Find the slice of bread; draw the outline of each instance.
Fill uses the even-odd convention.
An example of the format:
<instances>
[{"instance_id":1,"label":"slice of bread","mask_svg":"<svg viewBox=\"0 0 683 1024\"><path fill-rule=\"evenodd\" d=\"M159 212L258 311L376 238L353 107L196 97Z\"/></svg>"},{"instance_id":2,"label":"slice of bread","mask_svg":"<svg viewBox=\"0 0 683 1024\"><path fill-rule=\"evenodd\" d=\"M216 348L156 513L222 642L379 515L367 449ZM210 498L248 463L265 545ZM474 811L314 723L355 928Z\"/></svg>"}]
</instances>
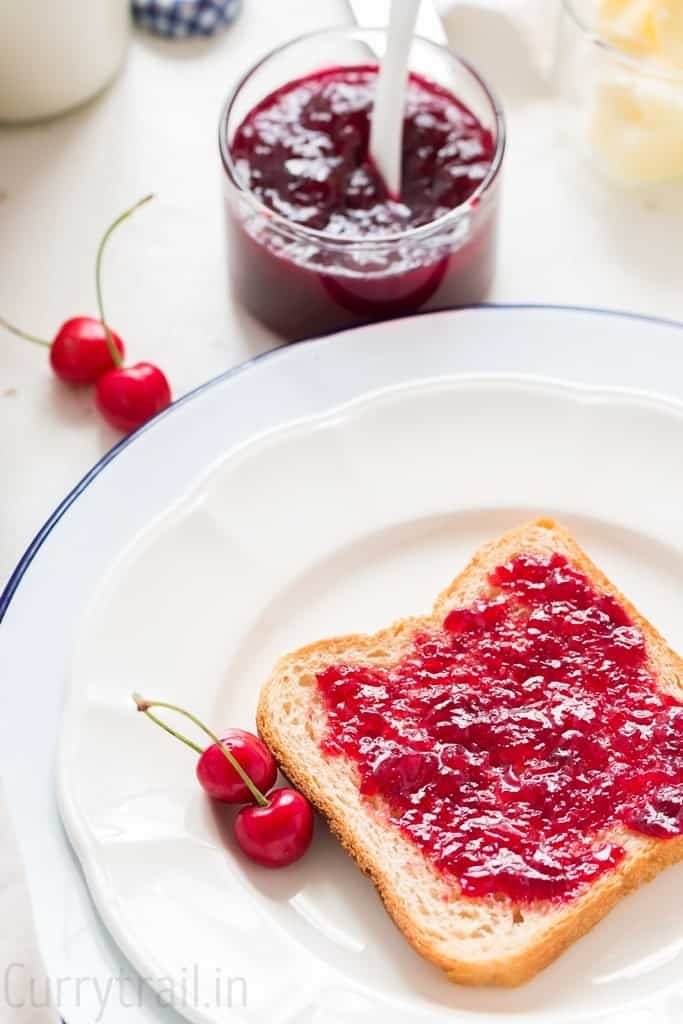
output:
<instances>
[{"instance_id":1,"label":"slice of bread","mask_svg":"<svg viewBox=\"0 0 683 1024\"><path fill-rule=\"evenodd\" d=\"M348 757L325 755L320 746L326 730L326 712L318 691L316 675L332 664L390 665L396 663L408 649L416 631L438 630L451 609L468 605L491 590L486 576L495 568L519 554L546 556L557 552L588 577L596 590L613 596L644 634L649 668L661 688L683 701L683 663L658 633L588 558L567 531L550 519L539 519L482 546L467 567L438 598L429 617L404 619L372 636L356 635L317 642L282 658L262 690L257 715L258 730L286 773L324 815L341 842L375 884L388 911L415 949L459 984L517 985L528 980L594 926L624 895L683 857L683 837L656 840L620 827L609 835L626 850L622 860L574 898L564 901L541 900L516 906L507 896L470 897L462 895L452 878L446 878L398 828L390 824L378 803L360 795L358 768Z\"/></svg>"}]
</instances>

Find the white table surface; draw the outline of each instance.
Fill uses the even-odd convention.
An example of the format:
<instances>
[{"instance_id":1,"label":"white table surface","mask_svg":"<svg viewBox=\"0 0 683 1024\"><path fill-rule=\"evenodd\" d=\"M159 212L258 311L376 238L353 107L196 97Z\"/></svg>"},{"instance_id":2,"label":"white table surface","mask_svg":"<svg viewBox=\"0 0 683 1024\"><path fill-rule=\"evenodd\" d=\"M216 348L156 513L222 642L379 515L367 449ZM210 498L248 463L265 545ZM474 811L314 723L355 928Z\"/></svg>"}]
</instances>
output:
<instances>
[{"instance_id":1,"label":"white table surface","mask_svg":"<svg viewBox=\"0 0 683 1024\"><path fill-rule=\"evenodd\" d=\"M106 263L105 292L110 318L127 342L130 356L158 362L167 371L176 395L278 343L278 339L242 312L230 296L225 273L220 172L216 142L218 113L229 86L264 51L295 33L348 20L346 0L246 0L239 22L215 40L177 43L135 33L123 73L101 97L79 110L47 124L0 130L0 312L30 330L50 336L65 318L79 313L94 314L93 258L100 232L116 213L145 192L155 190L159 198L129 223L112 243ZM493 34L475 18L467 0L461 0L448 21L456 45L489 70L506 104L509 132L499 269L491 300L596 305L683 319L682 261L683 197L619 194L599 184L578 165L556 116L546 85L526 59L524 40L533 39L533 57L543 63L557 0L482 0L490 10L500 4L520 15L519 27L531 33L518 39L515 26L504 20ZM0 589L35 532L63 496L118 437L97 419L90 394L71 392L52 379L44 352L0 333Z\"/></svg>"},{"instance_id":2,"label":"white table surface","mask_svg":"<svg viewBox=\"0 0 683 1024\"><path fill-rule=\"evenodd\" d=\"M277 338L241 311L229 293L225 271L220 172L216 142L218 113L229 86L262 52L297 32L349 20L345 0L244 0L244 11L235 25L212 41L168 42L135 32L125 68L111 88L88 106L47 124L0 130L0 311L28 330L50 336L67 316L95 312L93 258L99 235L112 216L147 191L157 192L157 200L126 225L112 243L106 262L105 295L109 317L127 342L130 356L158 362L167 372L177 396L227 368L277 344ZM524 66L524 54L515 49L504 26L492 35L491 53L483 52L476 22L465 23L469 5L462 3L448 20L461 48L490 63L508 112L510 137L506 168L499 270L491 299L500 302L540 302L603 306L683 319L682 255L683 202L634 193L621 194L595 181L576 161L541 79ZM51 378L44 352L2 333L0 342L0 585L5 581L31 537L70 487L118 438L97 419L90 394L69 391ZM554 3L529 1L525 16L540 18L538 38L549 37Z\"/></svg>"}]
</instances>

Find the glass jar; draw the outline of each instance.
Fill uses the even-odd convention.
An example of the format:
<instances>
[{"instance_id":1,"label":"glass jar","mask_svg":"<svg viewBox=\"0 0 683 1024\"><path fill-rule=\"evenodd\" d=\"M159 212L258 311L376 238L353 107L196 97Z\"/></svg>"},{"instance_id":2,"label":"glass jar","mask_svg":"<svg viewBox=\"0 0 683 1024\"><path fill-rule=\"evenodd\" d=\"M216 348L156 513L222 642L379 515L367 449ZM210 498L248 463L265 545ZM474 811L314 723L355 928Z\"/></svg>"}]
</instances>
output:
<instances>
[{"instance_id":1,"label":"glass jar","mask_svg":"<svg viewBox=\"0 0 683 1024\"><path fill-rule=\"evenodd\" d=\"M219 143L224 172L230 278L237 298L251 314L288 340L312 336L360 323L414 312L475 304L486 298L494 273L500 174L505 145L503 113L487 86L470 66L441 46L417 37L411 50L410 69L449 91L476 116L494 139L495 151L489 173L466 201L430 223L391 234L351 239L296 223L265 206L241 181L231 154L231 139L249 112L268 95L289 82L328 68L377 63L387 42L385 30L351 27L308 34L274 50L243 77L227 100L220 120Z\"/></svg>"},{"instance_id":2,"label":"glass jar","mask_svg":"<svg viewBox=\"0 0 683 1024\"><path fill-rule=\"evenodd\" d=\"M559 109L575 145L609 180L626 186L657 185L683 180L683 64L677 66L670 54L658 51L646 5L634 9L634 20L625 25L616 15L612 21L604 15L611 8L594 0L563 0L557 43L555 72L561 105Z\"/></svg>"}]
</instances>

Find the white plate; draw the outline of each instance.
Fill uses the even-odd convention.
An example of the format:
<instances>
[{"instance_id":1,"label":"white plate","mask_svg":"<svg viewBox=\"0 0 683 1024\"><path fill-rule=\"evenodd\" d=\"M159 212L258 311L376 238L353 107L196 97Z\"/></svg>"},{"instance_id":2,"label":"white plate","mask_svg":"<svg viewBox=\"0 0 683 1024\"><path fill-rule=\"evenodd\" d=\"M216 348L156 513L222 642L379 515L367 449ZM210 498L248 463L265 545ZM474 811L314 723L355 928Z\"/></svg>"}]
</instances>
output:
<instances>
[{"instance_id":1,"label":"white plate","mask_svg":"<svg viewBox=\"0 0 683 1024\"><path fill-rule=\"evenodd\" d=\"M559 514L674 641L681 639L675 613L681 573L677 463L682 428L678 407L649 399L510 380L510 370L680 394L680 333L674 326L575 311L483 309L384 324L282 351L201 391L126 444L68 499L27 554L1 601L0 672L13 683L13 697L0 723L2 768L34 895L39 932L52 978L83 976L82 987L63 985L60 1007L70 1023L119 1020L123 1003L130 1021L168 1020L151 995L116 989L116 976L131 969L96 922L55 822L51 782L54 721L74 639L78 636L63 748L63 802L66 818L101 913L134 964L168 995L170 982L187 980L188 1006L176 1001L190 1018L320 1024L453 1019L578 1020L588 1015L629 1021L678 1019L681 933L677 918L675 869L631 899L536 982L513 994L451 988L401 941L362 878L320 829L314 853L288 872L267 876L234 858L193 785L186 755L127 709L126 694L135 686L182 697L217 723L252 720L256 686L275 654L321 632L374 627L404 611L420 611L481 538L541 509ZM204 480L197 502L176 502L226 451L295 418L323 415L315 430L309 423L252 444ZM245 976L248 1006L242 1013L240 984L233 984L234 1016L217 1010L214 992L193 994L195 962L201 984ZM417 387L410 383L439 375L505 372L504 380L452 380ZM402 391L329 411L381 385L407 385ZM135 535L175 504L175 510L130 547ZM95 588L124 548L121 559L91 602ZM94 984L111 992L103 1012ZM412 486L405 487L405 466L413 466Z\"/></svg>"},{"instance_id":2,"label":"white plate","mask_svg":"<svg viewBox=\"0 0 683 1024\"><path fill-rule=\"evenodd\" d=\"M377 896L323 828L308 857L290 871L274 873L251 867L237 854L230 836L230 815L211 807L198 790L189 757L137 716L129 696L132 688L190 707L219 726L252 726L258 689L278 655L321 636L376 629L402 615L424 612L479 542L540 512L561 516L619 584L678 647L683 647L679 597L683 583L683 476L672 471L683 448L683 407L626 395L508 379L455 377L379 392L237 447L170 512L144 531L109 574L79 630L62 737L60 791L63 817L98 906L113 935L143 975L173 981L178 994L191 963L199 966L199 996L187 1015L203 1024L225 1020L225 1007L212 995L217 971L230 976L241 1018L254 1024L302 1023L316 1013L341 1013L348 1024L378 1016L392 1003L394 1022L451 1020L456 1009L490 1020L505 1010L539 1022L601 1010L620 1013L636 998L674 985L683 967L683 927L673 894L681 889L683 866L632 899L534 982L513 993L457 988L410 950L389 922Z\"/></svg>"}]
</instances>

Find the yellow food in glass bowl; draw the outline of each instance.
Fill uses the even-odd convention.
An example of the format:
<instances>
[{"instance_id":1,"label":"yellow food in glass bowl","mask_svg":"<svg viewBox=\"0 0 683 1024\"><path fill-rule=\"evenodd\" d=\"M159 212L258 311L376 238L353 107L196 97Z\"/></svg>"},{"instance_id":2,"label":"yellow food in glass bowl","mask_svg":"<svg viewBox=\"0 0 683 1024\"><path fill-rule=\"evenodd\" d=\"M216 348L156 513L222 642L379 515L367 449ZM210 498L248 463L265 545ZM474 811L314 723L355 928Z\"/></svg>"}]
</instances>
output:
<instances>
[{"instance_id":1,"label":"yellow food in glass bowl","mask_svg":"<svg viewBox=\"0 0 683 1024\"><path fill-rule=\"evenodd\" d=\"M661 182L683 178L683 0L599 0L596 21L597 34L618 51L635 60L630 62L609 61L595 85L590 134L592 143L604 168L611 176L629 184Z\"/></svg>"}]
</instances>

